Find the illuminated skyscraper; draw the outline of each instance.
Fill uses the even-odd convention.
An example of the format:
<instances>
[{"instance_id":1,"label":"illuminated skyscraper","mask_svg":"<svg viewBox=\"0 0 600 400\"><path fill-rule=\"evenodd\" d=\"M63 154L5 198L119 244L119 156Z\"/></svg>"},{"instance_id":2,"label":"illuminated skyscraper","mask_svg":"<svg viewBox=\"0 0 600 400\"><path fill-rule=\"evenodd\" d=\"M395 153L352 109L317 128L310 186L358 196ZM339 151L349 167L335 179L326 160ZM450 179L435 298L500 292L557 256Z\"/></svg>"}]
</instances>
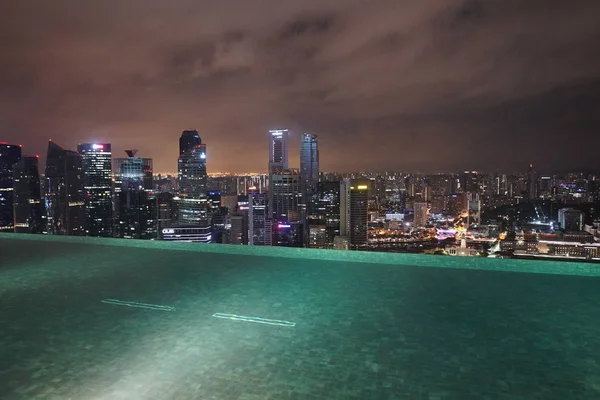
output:
<instances>
[{"instance_id":1,"label":"illuminated skyscraper","mask_svg":"<svg viewBox=\"0 0 600 400\"><path fill-rule=\"evenodd\" d=\"M583 229L584 215L580 210L575 209L566 207L558 210L558 222L561 229L567 231L579 231Z\"/></svg>"},{"instance_id":2,"label":"illuminated skyscraper","mask_svg":"<svg viewBox=\"0 0 600 400\"><path fill-rule=\"evenodd\" d=\"M207 156L205 144L197 144L192 147L185 149L178 159L179 196L178 207L180 224L200 224L204 226L211 226L208 217L207 186L207 167L206 160Z\"/></svg>"},{"instance_id":3,"label":"illuminated skyscraper","mask_svg":"<svg viewBox=\"0 0 600 400\"><path fill-rule=\"evenodd\" d=\"M85 217L82 156L76 152L67 150L50 141L48 147L44 178L46 218L47 225L46 230L47 234L81 236L85 235L84 225Z\"/></svg>"},{"instance_id":4,"label":"illuminated skyscraper","mask_svg":"<svg viewBox=\"0 0 600 400\"><path fill-rule=\"evenodd\" d=\"M414 202L414 221L413 223L414 227L419 228L425 227L427 225L428 203L424 202Z\"/></svg>"},{"instance_id":5,"label":"illuminated skyscraper","mask_svg":"<svg viewBox=\"0 0 600 400\"><path fill-rule=\"evenodd\" d=\"M256 193L250 193L248 197L248 245L270 245L272 232L271 233L270 225L267 225L267 216L266 197L264 194Z\"/></svg>"},{"instance_id":6,"label":"illuminated skyscraper","mask_svg":"<svg viewBox=\"0 0 600 400\"><path fill-rule=\"evenodd\" d=\"M152 159L135 157L136 150L125 150L129 158L116 159L115 164L119 169L115 174L115 190L116 236L123 238L148 239L156 238L157 209L156 198L152 190Z\"/></svg>"},{"instance_id":7,"label":"illuminated skyscraper","mask_svg":"<svg viewBox=\"0 0 600 400\"><path fill-rule=\"evenodd\" d=\"M344 179L340 185L340 236L348 237L350 249L358 249L367 245L368 237L368 181L364 180L356 180Z\"/></svg>"},{"instance_id":8,"label":"illuminated skyscraper","mask_svg":"<svg viewBox=\"0 0 600 400\"><path fill-rule=\"evenodd\" d=\"M283 221L287 222L294 221L300 221L300 206L302 202L301 185L301 178L298 170L294 169L286 169L277 174L271 174L271 182L269 190L270 199L272 199L269 204L271 216L276 221Z\"/></svg>"},{"instance_id":9,"label":"illuminated skyscraper","mask_svg":"<svg viewBox=\"0 0 600 400\"><path fill-rule=\"evenodd\" d=\"M318 183L316 192L310 196L310 200L308 206L308 213L309 247L314 247L314 245L318 245L322 242L324 248L333 248L334 241L334 237L340 235L340 181L325 181Z\"/></svg>"},{"instance_id":10,"label":"illuminated skyscraper","mask_svg":"<svg viewBox=\"0 0 600 400\"><path fill-rule=\"evenodd\" d=\"M268 166L269 174L278 173L288 168L288 138L289 134L287 129L269 130L269 164Z\"/></svg>"},{"instance_id":11,"label":"illuminated skyscraper","mask_svg":"<svg viewBox=\"0 0 600 400\"><path fill-rule=\"evenodd\" d=\"M528 172L527 177L527 196L530 201L536 200L537 196L537 181L535 171L533 167L533 164L529 164Z\"/></svg>"},{"instance_id":12,"label":"illuminated skyscraper","mask_svg":"<svg viewBox=\"0 0 600 400\"><path fill-rule=\"evenodd\" d=\"M300 172L305 188L306 193L310 194L314 192L319 181L319 162L318 139L317 135L305 133L301 137L300 164Z\"/></svg>"},{"instance_id":13,"label":"illuminated skyscraper","mask_svg":"<svg viewBox=\"0 0 600 400\"><path fill-rule=\"evenodd\" d=\"M78 153L82 155L83 169L83 175L85 195L85 231L87 236L100 237L112 237L113 233L113 219L112 174L112 160L111 145L107 143L86 143L78 145Z\"/></svg>"},{"instance_id":14,"label":"illuminated skyscraper","mask_svg":"<svg viewBox=\"0 0 600 400\"><path fill-rule=\"evenodd\" d=\"M45 232L44 206L41 195L41 188L39 172L39 156L25 156L13 166L14 186L14 231L17 233L34 233L38 234Z\"/></svg>"},{"instance_id":15,"label":"illuminated skyscraper","mask_svg":"<svg viewBox=\"0 0 600 400\"><path fill-rule=\"evenodd\" d=\"M14 229L14 215L13 204L14 200L13 179L13 165L21 159L21 147L17 145L11 145L5 142L0 142L0 232L5 231L12 232Z\"/></svg>"}]
</instances>

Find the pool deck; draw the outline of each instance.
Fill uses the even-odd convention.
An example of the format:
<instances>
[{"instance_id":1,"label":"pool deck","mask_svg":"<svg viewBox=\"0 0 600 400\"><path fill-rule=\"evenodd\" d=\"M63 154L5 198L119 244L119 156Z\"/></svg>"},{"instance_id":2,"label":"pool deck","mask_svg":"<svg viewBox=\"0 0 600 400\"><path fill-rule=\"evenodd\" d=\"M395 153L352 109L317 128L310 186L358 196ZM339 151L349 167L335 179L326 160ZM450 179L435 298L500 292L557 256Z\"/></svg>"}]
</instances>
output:
<instances>
[{"instance_id":1,"label":"pool deck","mask_svg":"<svg viewBox=\"0 0 600 400\"><path fill-rule=\"evenodd\" d=\"M0 399L88 400L213 399L223 400L296 399L490 399L597 399L600 393L600 264L483 259L417 255L368 253L100 239L0 234Z\"/></svg>"}]
</instances>

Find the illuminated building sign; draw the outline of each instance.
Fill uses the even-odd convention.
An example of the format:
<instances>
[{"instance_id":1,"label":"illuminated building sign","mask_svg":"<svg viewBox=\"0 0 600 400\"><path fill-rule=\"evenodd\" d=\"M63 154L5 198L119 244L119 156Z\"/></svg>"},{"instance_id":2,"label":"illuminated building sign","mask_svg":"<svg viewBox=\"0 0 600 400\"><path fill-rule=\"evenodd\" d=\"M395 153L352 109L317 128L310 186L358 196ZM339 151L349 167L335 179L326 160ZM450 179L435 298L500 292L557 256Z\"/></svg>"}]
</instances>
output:
<instances>
[{"instance_id":1,"label":"illuminated building sign","mask_svg":"<svg viewBox=\"0 0 600 400\"><path fill-rule=\"evenodd\" d=\"M360 190L364 190L368 189L368 186L366 185L358 185L358 189Z\"/></svg>"},{"instance_id":2,"label":"illuminated building sign","mask_svg":"<svg viewBox=\"0 0 600 400\"><path fill-rule=\"evenodd\" d=\"M94 144L93 143L92 148L97 150L98 149L102 149L105 147L101 144Z\"/></svg>"},{"instance_id":3,"label":"illuminated building sign","mask_svg":"<svg viewBox=\"0 0 600 400\"><path fill-rule=\"evenodd\" d=\"M278 224L278 229L291 228L291 225L289 224Z\"/></svg>"}]
</instances>

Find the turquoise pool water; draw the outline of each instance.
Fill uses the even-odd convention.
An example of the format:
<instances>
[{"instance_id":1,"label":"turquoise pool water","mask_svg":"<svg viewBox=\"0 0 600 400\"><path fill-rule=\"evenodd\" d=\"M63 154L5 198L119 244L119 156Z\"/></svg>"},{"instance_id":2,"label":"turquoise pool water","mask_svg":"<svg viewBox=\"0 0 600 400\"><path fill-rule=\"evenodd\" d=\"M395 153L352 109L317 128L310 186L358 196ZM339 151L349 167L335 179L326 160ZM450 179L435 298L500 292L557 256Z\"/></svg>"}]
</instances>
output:
<instances>
[{"instance_id":1,"label":"turquoise pool water","mask_svg":"<svg viewBox=\"0 0 600 400\"><path fill-rule=\"evenodd\" d=\"M161 243L102 240L0 235L0 399L399 399L600 399L600 281L592 264L451 259L447 257L388 255L277 249L233 249L229 246L196 252L187 245L178 245L169 250ZM542 272L508 272L501 269Z\"/></svg>"}]
</instances>

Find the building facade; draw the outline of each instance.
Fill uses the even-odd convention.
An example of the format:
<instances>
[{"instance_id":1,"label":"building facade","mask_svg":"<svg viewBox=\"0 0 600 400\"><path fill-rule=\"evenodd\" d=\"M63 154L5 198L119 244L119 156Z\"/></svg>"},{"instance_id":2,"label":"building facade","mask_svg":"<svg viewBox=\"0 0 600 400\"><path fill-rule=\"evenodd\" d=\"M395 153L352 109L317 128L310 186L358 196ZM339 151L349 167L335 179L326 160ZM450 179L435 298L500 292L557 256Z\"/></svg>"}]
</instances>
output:
<instances>
[{"instance_id":1,"label":"building facade","mask_svg":"<svg viewBox=\"0 0 600 400\"><path fill-rule=\"evenodd\" d=\"M83 176L85 195L85 222L84 224L86 235L96 237L113 237L113 198L112 167L112 158L111 145L107 143L85 143L78 145L78 153L82 155L83 171Z\"/></svg>"},{"instance_id":2,"label":"building facade","mask_svg":"<svg viewBox=\"0 0 600 400\"><path fill-rule=\"evenodd\" d=\"M66 150L51 141L48 146L44 179L44 203L46 214L46 233L50 234L61 235L84 236L85 232L84 226L85 220L85 198L83 174L83 163L82 156L77 152Z\"/></svg>"},{"instance_id":3,"label":"building facade","mask_svg":"<svg viewBox=\"0 0 600 400\"><path fill-rule=\"evenodd\" d=\"M18 145L12 145L5 142L0 142L0 232L11 232L15 229L14 222L14 205L13 170L13 165L21 160L21 147Z\"/></svg>"},{"instance_id":4,"label":"building facade","mask_svg":"<svg viewBox=\"0 0 600 400\"><path fill-rule=\"evenodd\" d=\"M207 156L205 144L199 144L185 150L178 158L179 193L178 208L178 212L179 224L210 226L208 211L207 182Z\"/></svg>"},{"instance_id":5,"label":"building facade","mask_svg":"<svg viewBox=\"0 0 600 400\"><path fill-rule=\"evenodd\" d=\"M350 249L359 249L365 247L368 241L368 194L369 182L365 180L356 180L344 179L340 185L340 232L341 236L348 237Z\"/></svg>"},{"instance_id":6,"label":"building facade","mask_svg":"<svg viewBox=\"0 0 600 400\"><path fill-rule=\"evenodd\" d=\"M318 139L317 135L305 133L303 133L301 137L300 162L300 174L301 174L304 186L303 191L308 195L314 193L317 187L319 180L319 162Z\"/></svg>"},{"instance_id":7,"label":"building facade","mask_svg":"<svg viewBox=\"0 0 600 400\"><path fill-rule=\"evenodd\" d=\"M39 157L35 156L25 156L13 166L14 202L14 233L27 233L40 234L45 232L45 215L41 192L41 185L39 173Z\"/></svg>"}]
</instances>

